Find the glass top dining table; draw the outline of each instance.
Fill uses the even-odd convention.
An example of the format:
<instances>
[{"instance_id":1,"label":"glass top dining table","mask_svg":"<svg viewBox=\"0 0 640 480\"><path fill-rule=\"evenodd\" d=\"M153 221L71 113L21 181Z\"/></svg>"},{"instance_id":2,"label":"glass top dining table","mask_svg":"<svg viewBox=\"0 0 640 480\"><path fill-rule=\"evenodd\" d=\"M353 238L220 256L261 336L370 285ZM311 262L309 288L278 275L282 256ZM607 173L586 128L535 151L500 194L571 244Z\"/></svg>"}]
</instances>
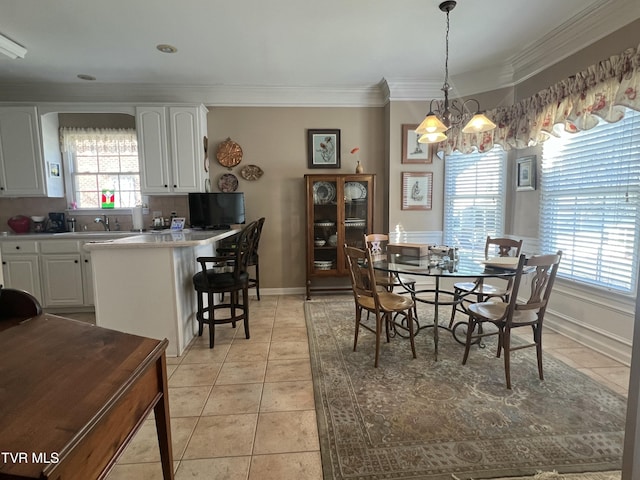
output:
<instances>
[{"instance_id":1,"label":"glass top dining table","mask_svg":"<svg viewBox=\"0 0 640 480\"><path fill-rule=\"evenodd\" d=\"M485 266L481 261L471 259L462 254L456 261L443 259L435 260L430 256L417 257L395 254L388 254L374 259L373 266L375 270L388 273L396 278L398 282L412 297L414 301L434 305L433 323L421 325L416 315L417 328L413 329L416 333L425 328L433 328L434 348L435 359L437 362L438 350L438 331L440 327L451 332L459 343L465 342L455 337L456 327L467 323L461 321L452 326L451 321L448 326L439 324L439 306L464 307L463 302L467 296L476 296L486 278L507 278L515 275L516 271L512 269ZM447 278L455 280L470 279L475 279L475 288L470 291L461 292L456 296L454 289L443 288L440 281ZM424 288L412 287L402 280L404 275L412 277L421 276L434 278L435 285Z\"/></svg>"}]
</instances>

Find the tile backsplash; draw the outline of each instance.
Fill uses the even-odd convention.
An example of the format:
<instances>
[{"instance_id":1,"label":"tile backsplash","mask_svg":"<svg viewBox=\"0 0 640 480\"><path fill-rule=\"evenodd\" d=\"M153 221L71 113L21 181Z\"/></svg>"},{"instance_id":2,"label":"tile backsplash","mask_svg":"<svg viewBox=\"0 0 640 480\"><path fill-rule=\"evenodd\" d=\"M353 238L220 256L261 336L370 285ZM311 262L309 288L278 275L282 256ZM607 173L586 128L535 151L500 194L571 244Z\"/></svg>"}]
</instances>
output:
<instances>
[{"instance_id":1,"label":"tile backsplash","mask_svg":"<svg viewBox=\"0 0 640 480\"><path fill-rule=\"evenodd\" d=\"M76 230L80 231L85 229L98 231L103 230L102 226L94 222L96 214L84 214L77 210L68 210L65 198L18 197L16 198L0 198L0 231L12 232L7 222L14 215L36 216L40 215L45 216L50 212L65 212L66 216L76 218ZM162 212L162 216L166 218L170 217L171 212L176 212L177 216L186 217L186 223L189 224L188 211L188 195L173 195L171 196L149 196L149 214L144 214L144 222L146 229L151 227L153 212L158 211ZM132 218L130 213L103 210L104 214L108 215L113 231L117 219L122 231L132 230Z\"/></svg>"}]
</instances>

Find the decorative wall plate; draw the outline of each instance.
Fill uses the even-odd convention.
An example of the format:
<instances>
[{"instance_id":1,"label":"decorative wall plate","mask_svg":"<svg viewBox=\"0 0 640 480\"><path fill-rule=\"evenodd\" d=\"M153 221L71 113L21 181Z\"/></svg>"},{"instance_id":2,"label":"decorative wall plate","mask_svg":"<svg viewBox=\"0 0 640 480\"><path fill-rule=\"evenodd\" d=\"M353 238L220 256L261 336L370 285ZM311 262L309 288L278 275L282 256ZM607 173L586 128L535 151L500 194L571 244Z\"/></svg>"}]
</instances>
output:
<instances>
[{"instance_id":1,"label":"decorative wall plate","mask_svg":"<svg viewBox=\"0 0 640 480\"><path fill-rule=\"evenodd\" d=\"M238 180L236 176L232 174L228 173L220 176L218 182L218 186L221 192L234 192L238 187Z\"/></svg>"},{"instance_id":2,"label":"decorative wall plate","mask_svg":"<svg viewBox=\"0 0 640 480\"><path fill-rule=\"evenodd\" d=\"M242 178L246 180L253 181L259 179L264 173L261 168L255 165L247 165L240 170L240 174Z\"/></svg>"},{"instance_id":3,"label":"decorative wall plate","mask_svg":"<svg viewBox=\"0 0 640 480\"><path fill-rule=\"evenodd\" d=\"M228 138L219 145L216 157L218 161L221 165L230 169L239 164L242 160L243 153L240 145Z\"/></svg>"}]
</instances>

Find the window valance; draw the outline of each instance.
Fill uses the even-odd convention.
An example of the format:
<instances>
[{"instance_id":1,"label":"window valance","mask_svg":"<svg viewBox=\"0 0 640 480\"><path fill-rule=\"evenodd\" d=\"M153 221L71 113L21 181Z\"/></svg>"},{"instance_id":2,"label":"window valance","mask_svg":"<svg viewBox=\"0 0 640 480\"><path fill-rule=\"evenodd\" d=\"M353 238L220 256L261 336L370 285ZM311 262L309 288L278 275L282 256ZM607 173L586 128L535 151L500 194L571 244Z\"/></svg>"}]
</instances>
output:
<instances>
[{"instance_id":1,"label":"window valance","mask_svg":"<svg viewBox=\"0 0 640 480\"><path fill-rule=\"evenodd\" d=\"M465 153L472 152L475 146L481 153L491 150L496 143L506 150L524 148L542 142L559 129L563 128L570 133L592 128L598 124L598 117L608 122L617 122L624 117L624 106L640 112L640 46L610 57L538 93L511 106L487 110L486 115L498 126L494 131L476 134L463 134L460 128L454 127L447 132L448 139L438 145L438 151L449 153L455 150Z\"/></svg>"},{"instance_id":2,"label":"window valance","mask_svg":"<svg viewBox=\"0 0 640 480\"><path fill-rule=\"evenodd\" d=\"M114 153L129 154L137 154L137 138L135 129L100 129L64 128L60 128L60 145L63 152L75 153L80 154L86 152L98 152L104 154Z\"/></svg>"}]
</instances>

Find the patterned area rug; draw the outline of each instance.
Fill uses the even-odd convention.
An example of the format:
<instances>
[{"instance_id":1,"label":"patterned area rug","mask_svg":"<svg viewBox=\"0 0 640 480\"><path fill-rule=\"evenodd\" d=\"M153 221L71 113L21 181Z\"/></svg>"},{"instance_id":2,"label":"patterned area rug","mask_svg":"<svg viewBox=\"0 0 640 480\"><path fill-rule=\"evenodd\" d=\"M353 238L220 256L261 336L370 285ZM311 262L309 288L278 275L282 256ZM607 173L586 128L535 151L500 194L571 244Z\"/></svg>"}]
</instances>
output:
<instances>
[{"instance_id":1,"label":"patterned area rug","mask_svg":"<svg viewBox=\"0 0 640 480\"><path fill-rule=\"evenodd\" d=\"M488 338L486 349L473 348L466 366L461 365L463 349L446 330L440 330L439 359L434 363L432 328L422 330L416 338L418 359L412 359L408 339L393 337L390 343L382 342L379 368L373 368L374 335L361 328L357 352L353 352L354 316L353 300L332 297L306 302L305 309L309 339L324 478L369 480L396 479L460 480L528 476L550 472L570 473L611 471L621 469L626 399L548 355L544 357L545 381L538 380L534 348L512 353L512 391L505 388L503 361L495 357L495 337ZM421 305L420 318L424 320L432 309ZM447 318L447 311L441 311L442 318Z\"/></svg>"}]
</instances>

